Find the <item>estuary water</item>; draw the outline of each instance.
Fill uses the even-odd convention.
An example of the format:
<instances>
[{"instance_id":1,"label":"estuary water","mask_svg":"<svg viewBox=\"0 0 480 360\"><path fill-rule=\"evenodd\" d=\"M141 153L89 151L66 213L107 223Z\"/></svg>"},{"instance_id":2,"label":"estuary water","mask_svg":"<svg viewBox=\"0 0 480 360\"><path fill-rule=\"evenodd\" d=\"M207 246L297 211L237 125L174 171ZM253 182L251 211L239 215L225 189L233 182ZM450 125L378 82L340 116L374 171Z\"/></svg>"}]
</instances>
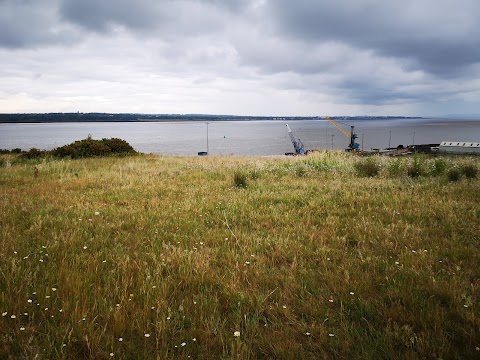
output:
<instances>
[{"instance_id":1,"label":"estuary water","mask_svg":"<svg viewBox=\"0 0 480 360\"><path fill-rule=\"evenodd\" d=\"M122 122L13 124L0 124L0 149L20 148L26 150L34 147L39 149L48 150L91 136L96 139L117 137L126 140L139 152L169 155L196 155L201 151L208 151L212 155L257 155L261 156L278 155L294 151L286 129L286 123L290 126L295 136L302 141L306 149L345 149L350 140L326 120L262 120L260 121L214 121L207 123L198 121L184 122ZM354 126L358 137L357 141L363 149L395 147L405 145L439 143L443 141L457 141L480 142L480 119L453 119L424 118L412 119L339 120L335 122L350 133L350 126Z\"/></svg>"}]
</instances>

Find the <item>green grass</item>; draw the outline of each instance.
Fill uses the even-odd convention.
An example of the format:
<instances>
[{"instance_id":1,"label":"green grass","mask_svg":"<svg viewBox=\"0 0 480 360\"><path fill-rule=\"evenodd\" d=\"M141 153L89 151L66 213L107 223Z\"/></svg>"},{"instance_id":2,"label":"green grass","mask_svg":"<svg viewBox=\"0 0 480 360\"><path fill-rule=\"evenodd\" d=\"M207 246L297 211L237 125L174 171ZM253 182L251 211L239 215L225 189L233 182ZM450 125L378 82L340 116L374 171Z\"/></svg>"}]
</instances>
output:
<instances>
[{"instance_id":1,"label":"green grass","mask_svg":"<svg viewBox=\"0 0 480 360\"><path fill-rule=\"evenodd\" d=\"M356 163L364 161L353 154L328 152L301 157L282 158L133 156L76 160L20 160L11 155L2 158L0 173L0 313L0 359L187 359L380 359L472 359L480 356L480 249L480 178L464 176L452 183L446 175L451 168L479 168L480 159L471 157L413 158L375 158L376 177L359 177ZM411 178L409 168L422 166L422 172ZM238 173L248 186L238 186Z\"/></svg>"}]
</instances>

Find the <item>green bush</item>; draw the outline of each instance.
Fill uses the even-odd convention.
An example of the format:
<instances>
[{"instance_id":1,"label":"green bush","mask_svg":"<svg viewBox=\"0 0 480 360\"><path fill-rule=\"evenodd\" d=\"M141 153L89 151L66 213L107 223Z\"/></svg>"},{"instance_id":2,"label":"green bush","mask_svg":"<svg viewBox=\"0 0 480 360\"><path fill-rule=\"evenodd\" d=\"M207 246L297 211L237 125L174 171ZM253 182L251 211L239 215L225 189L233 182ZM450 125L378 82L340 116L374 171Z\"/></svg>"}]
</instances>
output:
<instances>
[{"instance_id":1,"label":"green bush","mask_svg":"<svg viewBox=\"0 0 480 360\"><path fill-rule=\"evenodd\" d=\"M378 176L378 175L380 171L380 165L377 161L377 160L371 157L368 158L357 162L356 162L354 166L356 170L358 175L365 177L373 177Z\"/></svg>"},{"instance_id":2,"label":"green bush","mask_svg":"<svg viewBox=\"0 0 480 360\"><path fill-rule=\"evenodd\" d=\"M237 188L246 188L247 186L247 175L244 173L240 171L235 171L233 176L234 186Z\"/></svg>"},{"instance_id":3,"label":"green bush","mask_svg":"<svg viewBox=\"0 0 480 360\"><path fill-rule=\"evenodd\" d=\"M413 178L418 177L424 174L424 164L423 160L420 156L416 155L415 155L412 162L407 169L407 175Z\"/></svg>"},{"instance_id":4,"label":"green bush","mask_svg":"<svg viewBox=\"0 0 480 360\"><path fill-rule=\"evenodd\" d=\"M434 163L431 170L431 174L435 176L438 176L444 173L447 167L447 164L445 160L443 159L436 159L434 162Z\"/></svg>"},{"instance_id":5,"label":"green bush","mask_svg":"<svg viewBox=\"0 0 480 360\"><path fill-rule=\"evenodd\" d=\"M454 182L459 181L461 177L461 173L460 169L456 168L451 168L447 173L447 177L450 182Z\"/></svg>"},{"instance_id":6,"label":"green bush","mask_svg":"<svg viewBox=\"0 0 480 360\"><path fill-rule=\"evenodd\" d=\"M36 159L42 157L43 157L46 155L46 151L40 150L35 148L31 148L30 150L23 153L22 153L21 157L27 159Z\"/></svg>"},{"instance_id":7,"label":"green bush","mask_svg":"<svg viewBox=\"0 0 480 360\"><path fill-rule=\"evenodd\" d=\"M404 163L401 159L397 158L391 161L388 167L388 172L391 177L396 177L404 173Z\"/></svg>"},{"instance_id":8,"label":"green bush","mask_svg":"<svg viewBox=\"0 0 480 360\"><path fill-rule=\"evenodd\" d=\"M111 152L116 154L125 153L134 153L136 152L130 144L124 140L117 138L105 139L106 138L102 139L102 141L105 145L109 147Z\"/></svg>"},{"instance_id":9,"label":"green bush","mask_svg":"<svg viewBox=\"0 0 480 360\"><path fill-rule=\"evenodd\" d=\"M471 164L466 164L465 166L464 164L461 168L462 173L469 179L473 179L477 177L478 170L475 165Z\"/></svg>"},{"instance_id":10,"label":"green bush","mask_svg":"<svg viewBox=\"0 0 480 360\"><path fill-rule=\"evenodd\" d=\"M123 140L117 138L97 140L93 140L90 136L86 139L74 142L74 143L57 148L51 151L52 155L59 157L82 158L88 157L103 156L113 154L132 154L136 152L130 144Z\"/></svg>"}]
</instances>

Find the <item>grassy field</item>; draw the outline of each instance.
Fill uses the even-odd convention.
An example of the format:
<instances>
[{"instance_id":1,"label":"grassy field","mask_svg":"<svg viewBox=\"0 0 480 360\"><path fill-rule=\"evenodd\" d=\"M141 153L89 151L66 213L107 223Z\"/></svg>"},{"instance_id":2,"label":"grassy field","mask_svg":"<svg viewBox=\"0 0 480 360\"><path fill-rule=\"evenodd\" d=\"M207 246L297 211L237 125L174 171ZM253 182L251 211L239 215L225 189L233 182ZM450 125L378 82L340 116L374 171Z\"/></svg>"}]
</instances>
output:
<instances>
[{"instance_id":1,"label":"grassy field","mask_svg":"<svg viewBox=\"0 0 480 360\"><path fill-rule=\"evenodd\" d=\"M341 152L325 152L302 157L280 158L218 157L167 157L144 155L76 160L20 160L10 155L0 159L0 359L416 359L480 359L480 189L480 158L461 157L365 158Z\"/></svg>"}]
</instances>

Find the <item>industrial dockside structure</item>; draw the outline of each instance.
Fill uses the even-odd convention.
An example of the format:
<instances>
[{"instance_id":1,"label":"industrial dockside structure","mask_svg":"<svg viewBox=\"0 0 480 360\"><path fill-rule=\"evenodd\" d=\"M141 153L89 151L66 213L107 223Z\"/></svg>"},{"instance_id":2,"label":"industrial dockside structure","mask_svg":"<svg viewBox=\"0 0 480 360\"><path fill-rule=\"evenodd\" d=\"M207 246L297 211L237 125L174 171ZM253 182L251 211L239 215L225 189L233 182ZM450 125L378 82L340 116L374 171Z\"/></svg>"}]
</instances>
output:
<instances>
[{"instance_id":1,"label":"industrial dockside structure","mask_svg":"<svg viewBox=\"0 0 480 360\"><path fill-rule=\"evenodd\" d=\"M480 143L462 142L456 142L444 141L437 147L432 147L432 152L446 153L459 154L475 154L480 155Z\"/></svg>"}]
</instances>

